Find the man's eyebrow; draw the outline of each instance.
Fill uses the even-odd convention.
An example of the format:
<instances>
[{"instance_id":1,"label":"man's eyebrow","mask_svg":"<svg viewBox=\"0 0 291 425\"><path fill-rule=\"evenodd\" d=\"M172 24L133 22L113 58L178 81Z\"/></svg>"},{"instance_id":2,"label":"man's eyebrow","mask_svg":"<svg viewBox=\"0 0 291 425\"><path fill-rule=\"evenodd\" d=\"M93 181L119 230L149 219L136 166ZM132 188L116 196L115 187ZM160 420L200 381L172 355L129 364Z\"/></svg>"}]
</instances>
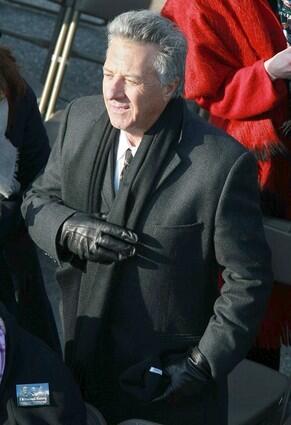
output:
<instances>
[{"instance_id":1,"label":"man's eyebrow","mask_svg":"<svg viewBox=\"0 0 291 425\"><path fill-rule=\"evenodd\" d=\"M125 78L129 78L134 79L139 81L142 80L141 76L133 74L125 74L124 76Z\"/></svg>"},{"instance_id":2,"label":"man's eyebrow","mask_svg":"<svg viewBox=\"0 0 291 425\"><path fill-rule=\"evenodd\" d=\"M134 79L140 81L142 80L142 77L138 75L134 74L122 74L124 78L129 78ZM103 67L103 71L104 71L114 74L114 71L104 66Z\"/></svg>"}]
</instances>

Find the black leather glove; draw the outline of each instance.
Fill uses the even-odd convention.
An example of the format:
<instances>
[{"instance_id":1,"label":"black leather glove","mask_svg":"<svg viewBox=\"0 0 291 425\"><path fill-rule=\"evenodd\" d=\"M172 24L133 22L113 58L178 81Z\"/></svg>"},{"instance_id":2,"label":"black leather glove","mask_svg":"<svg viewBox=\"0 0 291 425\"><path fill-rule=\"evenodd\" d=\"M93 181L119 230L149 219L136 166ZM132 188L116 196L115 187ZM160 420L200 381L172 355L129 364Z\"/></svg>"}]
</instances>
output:
<instances>
[{"instance_id":1,"label":"black leather glove","mask_svg":"<svg viewBox=\"0 0 291 425\"><path fill-rule=\"evenodd\" d=\"M156 399L157 401L162 400L168 400L178 403L188 398L195 397L202 397L211 380L211 373L209 365L206 359L197 347L194 348L185 355L168 363L163 369L164 374L169 378L170 383L162 395Z\"/></svg>"},{"instance_id":2,"label":"black leather glove","mask_svg":"<svg viewBox=\"0 0 291 425\"><path fill-rule=\"evenodd\" d=\"M100 215L94 214L90 215L80 212L76 212L63 223L60 233L59 243L62 248L76 255L82 260L87 260L95 262L106 263L121 261L126 259L135 255L135 245L138 239L135 233L117 225L108 223L100 218Z\"/></svg>"},{"instance_id":3,"label":"black leather glove","mask_svg":"<svg viewBox=\"0 0 291 425\"><path fill-rule=\"evenodd\" d=\"M147 404L152 401L160 394L164 392L170 381L164 376L162 369L161 361L159 357L153 357L144 360L129 367L129 368L122 372L119 379L119 383L123 391L129 394L136 399Z\"/></svg>"}]
</instances>

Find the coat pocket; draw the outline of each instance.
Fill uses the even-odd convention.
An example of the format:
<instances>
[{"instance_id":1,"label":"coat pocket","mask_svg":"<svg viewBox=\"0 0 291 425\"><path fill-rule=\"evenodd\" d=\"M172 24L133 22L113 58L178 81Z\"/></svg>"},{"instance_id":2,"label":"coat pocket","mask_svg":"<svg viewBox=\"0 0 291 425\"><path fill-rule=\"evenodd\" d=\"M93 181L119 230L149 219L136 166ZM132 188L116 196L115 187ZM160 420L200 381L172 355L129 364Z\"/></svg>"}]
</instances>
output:
<instances>
[{"instance_id":1,"label":"coat pocket","mask_svg":"<svg viewBox=\"0 0 291 425\"><path fill-rule=\"evenodd\" d=\"M191 257L191 261L195 252L196 258L201 250L203 223L198 222L193 224L165 226L157 225L146 225L141 236L139 246L140 248L138 252L139 256L149 260L157 264L157 268L162 269L167 266L173 269L177 269Z\"/></svg>"},{"instance_id":2,"label":"coat pocket","mask_svg":"<svg viewBox=\"0 0 291 425\"><path fill-rule=\"evenodd\" d=\"M199 286L203 286L202 236L203 226L201 222L187 225L175 226L165 226L149 225L145 227L140 239L140 243L137 257L141 290L148 312L154 323L154 329L157 331L190 332L196 331L196 327L192 329L194 319L198 304L197 297L200 292ZM199 318L198 326L202 323Z\"/></svg>"}]
</instances>

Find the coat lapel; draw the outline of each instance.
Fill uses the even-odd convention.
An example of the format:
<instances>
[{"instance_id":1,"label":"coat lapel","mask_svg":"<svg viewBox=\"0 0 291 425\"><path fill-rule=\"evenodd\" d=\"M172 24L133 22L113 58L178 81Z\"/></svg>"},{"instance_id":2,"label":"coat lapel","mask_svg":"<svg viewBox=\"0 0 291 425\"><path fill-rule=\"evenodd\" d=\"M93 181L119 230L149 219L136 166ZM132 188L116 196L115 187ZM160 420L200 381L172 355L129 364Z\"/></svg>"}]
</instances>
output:
<instances>
[{"instance_id":1,"label":"coat lapel","mask_svg":"<svg viewBox=\"0 0 291 425\"><path fill-rule=\"evenodd\" d=\"M168 177L175 171L177 167L181 164L182 160L178 152L176 151L175 151L172 157L167 165L163 170L157 183L155 190L158 190Z\"/></svg>"},{"instance_id":2,"label":"coat lapel","mask_svg":"<svg viewBox=\"0 0 291 425\"><path fill-rule=\"evenodd\" d=\"M188 125L188 121L193 119L193 112L191 103L186 103L184 106L184 111L182 127L179 139L176 144L171 157L161 172L154 190L153 192L159 189L164 182L176 171L178 167L188 165L188 159L189 155L187 147L191 146L194 143L187 140L189 136L189 130L187 129ZM196 133L196 140L198 146L201 142L199 133ZM192 130L190 133L192 138Z\"/></svg>"},{"instance_id":3,"label":"coat lapel","mask_svg":"<svg viewBox=\"0 0 291 425\"><path fill-rule=\"evenodd\" d=\"M181 148L184 142L183 142L185 131L184 133L185 125L186 120L187 122L188 111L187 106L184 106L184 114L182 128L180 134L179 139L176 144L171 157L168 161L164 168L162 170L159 178L155 187L155 190L158 190L161 186L168 178L171 174L175 172L177 168L181 165L183 161L182 150Z\"/></svg>"},{"instance_id":4,"label":"coat lapel","mask_svg":"<svg viewBox=\"0 0 291 425\"><path fill-rule=\"evenodd\" d=\"M63 166L64 179L66 182L65 200L66 204L80 210L87 211L87 206L91 183L92 176L95 165L98 148L98 142L96 139L96 129L98 125L98 121L94 120L88 124L88 128L84 131L83 129L77 129L74 134L70 135L71 139L68 145L68 153L64 151L64 168ZM86 149L83 149L80 140L84 140L86 144ZM76 187L82 187L87 189L76 191ZM82 173L76 173L77 168L83 171Z\"/></svg>"}]
</instances>

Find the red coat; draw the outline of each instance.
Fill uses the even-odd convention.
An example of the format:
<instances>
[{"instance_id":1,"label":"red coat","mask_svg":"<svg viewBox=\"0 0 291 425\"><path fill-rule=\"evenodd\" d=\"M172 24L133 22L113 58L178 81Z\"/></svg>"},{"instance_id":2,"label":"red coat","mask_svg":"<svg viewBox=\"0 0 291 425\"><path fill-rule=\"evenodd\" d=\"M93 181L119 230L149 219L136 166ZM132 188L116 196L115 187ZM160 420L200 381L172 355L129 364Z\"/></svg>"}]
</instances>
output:
<instances>
[{"instance_id":1,"label":"red coat","mask_svg":"<svg viewBox=\"0 0 291 425\"><path fill-rule=\"evenodd\" d=\"M161 14L175 21L186 36L188 43L188 54L186 64L185 96L210 112L210 121L233 136L247 148L253 151L259 160L259 180L262 190L271 194L271 199L275 198L275 208L268 213L291 219L291 141L280 137L279 130L283 122L288 119L288 90L286 80L271 81L264 68L263 62L287 47L279 20L270 7L267 0L189 0L186 7L185 0L167 0ZM281 327L287 322L291 328L291 297L290 288L280 287L272 297L270 308L271 312L264 323L260 345L279 346ZM282 144L287 154L282 154Z\"/></svg>"}]
</instances>

